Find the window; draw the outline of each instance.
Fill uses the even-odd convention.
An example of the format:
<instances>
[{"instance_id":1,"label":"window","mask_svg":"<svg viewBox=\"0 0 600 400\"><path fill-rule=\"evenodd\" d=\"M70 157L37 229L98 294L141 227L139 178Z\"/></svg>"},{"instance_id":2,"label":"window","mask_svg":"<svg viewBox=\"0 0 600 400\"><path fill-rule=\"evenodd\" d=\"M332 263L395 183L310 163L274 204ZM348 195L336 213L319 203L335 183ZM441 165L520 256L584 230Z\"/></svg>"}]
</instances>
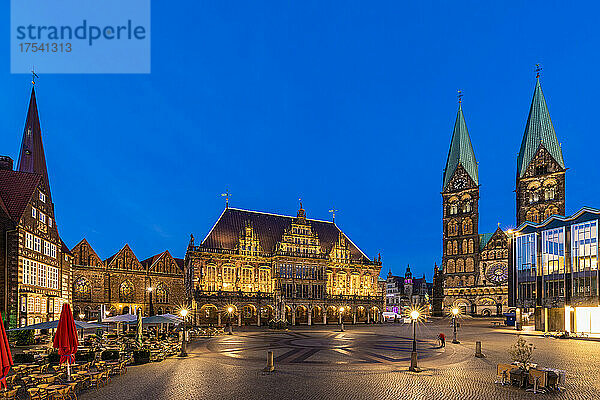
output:
<instances>
[{"instance_id":1,"label":"window","mask_svg":"<svg viewBox=\"0 0 600 400\"><path fill-rule=\"evenodd\" d=\"M469 218L465 218L462 223L462 226L463 234L471 234L472 232L472 220Z\"/></svg>"},{"instance_id":2,"label":"window","mask_svg":"<svg viewBox=\"0 0 600 400\"><path fill-rule=\"evenodd\" d=\"M74 296L76 300L83 301L91 301L91 286L88 280L84 277L80 277L75 280L74 285Z\"/></svg>"},{"instance_id":3,"label":"window","mask_svg":"<svg viewBox=\"0 0 600 400\"><path fill-rule=\"evenodd\" d=\"M47 282L47 270L48 266L46 264L38 263L38 286L45 287L47 287L48 283Z\"/></svg>"},{"instance_id":4,"label":"window","mask_svg":"<svg viewBox=\"0 0 600 400\"><path fill-rule=\"evenodd\" d=\"M156 302L159 303L168 303L168 290L166 286L162 283L161 283L157 286L156 291Z\"/></svg>"},{"instance_id":5,"label":"window","mask_svg":"<svg viewBox=\"0 0 600 400\"><path fill-rule=\"evenodd\" d=\"M57 258L57 246L53 244L51 244L50 247L50 256L54 258Z\"/></svg>"},{"instance_id":6,"label":"window","mask_svg":"<svg viewBox=\"0 0 600 400\"><path fill-rule=\"evenodd\" d=\"M42 223L46 223L46 214L45 214L41 212L39 212L39 219Z\"/></svg>"},{"instance_id":7,"label":"window","mask_svg":"<svg viewBox=\"0 0 600 400\"><path fill-rule=\"evenodd\" d=\"M32 267L31 262L31 261L27 259L23 259L23 263L22 280L23 284L31 284Z\"/></svg>"},{"instance_id":8,"label":"window","mask_svg":"<svg viewBox=\"0 0 600 400\"><path fill-rule=\"evenodd\" d=\"M50 266L48 266L48 284L49 288L57 290L59 289L59 272L58 268Z\"/></svg>"},{"instance_id":9,"label":"window","mask_svg":"<svg viewBox=\"0 0 600 400\"><path fill-rule=\"evenodd\" d=\"M519 300L533 300L536 298L537 252L537 244L536 233L516 236L516 261L517 275L518 291L517 295Z\"/></svg>"},{"instance_id":10,"label":"window","mask_svg":"<svg viewBox=\"0 0 600 400\"><path fill-rule=\"evenodd\" d=\"M461 249L462 247L462 254L467 254L468 249L467 240L465 239L463 239Z\"/></svg>"},{"instance_id":11,"label":"window","mask_svg":"<svg viewBox=\"0 0 600 400\"><path fill-rule=\"evenodd\" d=\"M474 253L474 244L473 239L469 239L469 243L468 246L469 250L467 251L471 254Z\"/></svg>"},{"instance_id":12,"label":"window","mask_svg":"<svg viewBox=\"0 0 600 400\"><path fill-rule=\"evenodd\" d=\"M41 244L41 238L37 237L34 236L34 250L38 252L40 252L42 251Z\"/></svg>"},{"instance_id":13,"label":"window","mask_svg":"<svg viewBox=\"0 0 600 400\"><path fill-rule=\"evenodd\" d=\"M453 243L453 254L456 255L458 254L458 243L459 242L455 241Z\"/></svg>"},{"instance_id":14,"label":"window","mask_svg":"<svg viewBox=\"0 0 600 400\"><path fill-rule=\"evenodd\" d=\"M448 225L448 235L450 236L454 236L458 234L458 223L455 221L450 221Z\"/></svg>"},{"instance_id":15,"label":"window","mask_svg":"<svg viewBox=\"0 0 600 400\"><path fill-rule=\"evenodd\" d=\"M48 255L49 256L51 252L50 250L51 244L47 241L44 240L43 242L44 246L44 252L43 250L44 255Z\"/></svg>"},{"instance_id":16,"label":"window","mask_svg":"<svg viewBox=\"0 0 600 400\"><path fill-rule=\"evenodd\" d=\"M454 260L448 260L447 265L447 273L455 273L455 264Z\"/></svg>"},{"instance_id":17,"label":"window","mask_svg":"<svg viewBox=\"0 0 600 400\"><path fill-rule=\"evenodd\" d=\"M597 263L598 249L598 221L591 221L571 226L572 257L572 290L573 296L597 296L598 288L598 267Z\"/></svg>"},{"instance_id":18,"label":"window","mask_svg":"<svg viewBox=\"0 0 600 400\"><path fill-rule=\"evenodd\" d=\"M456 271L457 273L461 273L464 272L464 261L462 259L458 259L456 262Z\"/></svg>"},{"instance_id":19,"label":"window","mask_svg":"<svg viewBox=\"0 0 600 400\"><path fill-rule=\"evenodd\" d=\"M529 210L526 215L526 220L535 223L539 223L539 214L538 210L534 208Z\"/></svg>"},{"instance_id":20,"label":"window","mask_svg":"<svg viewBox=\"0 0 600 400\"><path fill-rule=\"evenodd\" d=\"M39 191L39 200L45 203L46 201L46 196L43 192Z\"/></svg>"},{"instance_id":21,"label":"window","mask_svg":"<svg viewBox=\"0 0 600 400\"><path fill-rule=\"evenodd\" d=\"M32 216L33 218L37 218L37 211L35 207L32 207Z\"/></svg>"},{"instance_id":22,"label":"window","mask_svg":"<svg viewBox=\"0 0 600 400\"><path fill-rule=\"evenodd\" d=\"M33 236L31 233L27 232L25 234L25 247L32 250L34 249L33 240Z\"/></svg>"},{"instance_id":23,"label":"window","mask_svg":"<svg viewBox=\"0 0 600 400\"><path fill-rule=\"evenodd\" d=\"M53 219L49 217L48 218L48 226L51 227L53 226Z\"/></svg>"},{"instance_id":24,"label":"window","mask_svg":"<svg viewBox=\"0 0 600 400\"><path fill-rule=\"evenodd\" d=\"M123 303L130 303L134 301L134 289L133 285L129 280L122 282L119 289L119 301Z\"/></svg>"},{"instance_id":25,"label":"window","mask_svg":"<svg viewBox=\"0 0 600 400\"><path fill-rule=\"evenodd\" d=\"M235 267L226 266L224 267L223 268L223 286L224 290L233 290L233 284L235 280Z\"/></svg>"}]
</instances>

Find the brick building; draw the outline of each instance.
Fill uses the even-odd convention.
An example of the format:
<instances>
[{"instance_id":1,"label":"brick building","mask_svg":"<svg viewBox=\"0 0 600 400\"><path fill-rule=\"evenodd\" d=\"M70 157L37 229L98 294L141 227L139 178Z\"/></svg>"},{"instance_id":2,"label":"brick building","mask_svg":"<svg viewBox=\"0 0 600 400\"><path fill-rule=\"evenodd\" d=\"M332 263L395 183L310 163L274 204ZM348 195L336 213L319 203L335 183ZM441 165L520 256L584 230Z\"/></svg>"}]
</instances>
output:
<instances>
[{"instance_id":1,"label":"brick building","mask_svg":"<svg viewBox=\"0 0 600 400\"><path fill-rule=\"evenodd\" d=\"M4 315L8 315L9 327L14 327L57 319L63 303L71 301L71 264L72 258L68 249L61 240L54 214L54 209L47 170L35 92L32 88L27 116L17 166L13 171L13 160L6 156L0 157L0 276L1 308Z\"/></svg>"},{"instance_id":2,"label":"brick building","mask_svg":"<svg viewBox=\"0 0 600 400\"><path fill-rule=\"evenodd\" d=\"M146 315L176 312L184 302L183 260L172 257L169 251L162 252L142 261L138 260L131 248L127 244L112 256L104 260L99 257L87 240L83 239L70 251L73 255L73 307L76 318L87 319L96 319L99 312L105 310L105 315L112 315L136 312L139 308Z\"/></svg>"}]
</instances>

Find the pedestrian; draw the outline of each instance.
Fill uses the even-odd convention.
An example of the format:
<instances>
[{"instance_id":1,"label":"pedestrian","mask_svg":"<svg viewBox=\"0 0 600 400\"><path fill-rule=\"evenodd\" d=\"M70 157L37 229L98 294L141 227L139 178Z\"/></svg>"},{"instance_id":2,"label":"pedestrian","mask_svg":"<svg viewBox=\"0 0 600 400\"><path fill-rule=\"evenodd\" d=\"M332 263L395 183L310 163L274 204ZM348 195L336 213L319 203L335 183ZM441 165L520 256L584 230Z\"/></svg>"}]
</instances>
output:
<instances>
[{"instance_id":1,"label":"pedestrian","mask_svg":"<svg viewBox=\"0 0 600 400\"><path fill-rule=\"evenodd\" d=\"M446 347L445 346L445 335L442 333L440 333L438 337L438 339L440 343L440 348Z\"/></svg>"}]
</instances>

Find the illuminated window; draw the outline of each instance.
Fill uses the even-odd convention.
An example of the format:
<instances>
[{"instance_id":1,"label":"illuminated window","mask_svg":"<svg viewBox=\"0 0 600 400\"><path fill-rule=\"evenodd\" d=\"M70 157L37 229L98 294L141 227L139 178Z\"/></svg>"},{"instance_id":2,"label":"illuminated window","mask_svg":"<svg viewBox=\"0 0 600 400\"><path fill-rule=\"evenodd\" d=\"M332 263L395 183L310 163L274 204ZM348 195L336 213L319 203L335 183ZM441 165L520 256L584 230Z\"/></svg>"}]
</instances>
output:
<instances>
[{"instance_id":1,"label":"illuminated window","mask_svg":"<svg viewBox=\"0 0 600 400\"><path fill-rule=\"evenodd\" d=\"M134 301L134 287L133 285L129 280L122 282L119 288L119 301L123 303L130 303Z\"/></svg>"},{"instance_id":2,"label":"illuminated window","mask_svg":"<svg viewBox=\"0 0 600 400\"><path fill-rule=\"evenodd\" d=\"M591 221L571 226L572 258L572 282L573 296L597 296L598 274L597 255L598 257L598 221Z\"/></svg>"},{"instance_id":3,"label":"illuminated window","mask_svg":"<svg viewBox=\"0 0 600 400\"><path fill-rule=\"evenodd\" d=\"M75 280L74 285L74 296L76 300L85 301L91 301L91 286L88 280L84 277L80 277Z\"/></svg>"},{"instance_id":4,"label":"illuminated window","mask_svg":"<svg viewBox=\"0 0 600 400\"><path fill-rule=\"evenodd\" d=\"M166 286L162 283L161 283L157 285L156 290L156 303L168 303L168 290Z\"/></svg>"},{"instance_id":5,"label":"illuminated window","mask_svg":"<svg viewBox=\"0 0 600 400\"><path fill-rule=\"evenodd\" d=\"M46 197L44 193L40 191L39 194L39 200L45 203L46 201Z\"/></svg>"}]
</instances>

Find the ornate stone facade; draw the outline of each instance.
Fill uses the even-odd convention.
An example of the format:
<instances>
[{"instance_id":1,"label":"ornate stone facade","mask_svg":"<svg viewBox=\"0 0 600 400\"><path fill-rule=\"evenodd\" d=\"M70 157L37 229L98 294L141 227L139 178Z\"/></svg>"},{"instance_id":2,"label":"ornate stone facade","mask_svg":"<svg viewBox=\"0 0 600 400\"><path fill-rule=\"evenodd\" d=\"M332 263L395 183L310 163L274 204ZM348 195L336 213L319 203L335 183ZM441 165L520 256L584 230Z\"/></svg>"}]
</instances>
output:
<instances>
[{"instance_id":1,"label":"ornate stone facade","mask_svg":"<svg viewBox=\"0 0 600 400\"><path fill-rule=\"evenodd\" d=\"M114 255L102 261L85 238L70 250L74 257L73 268L73 310L77 319L97 319L99 313L105 310L107 315L134 313L139 309L145 315L168 313L174 313L185 304L183 285L183 260L172 257L168 250L140 262L127 244Z\"/></svg>"},{"instance_id":2,"label":"ornate stone facade","mask_svg":"<svg viewBox=\"0 0 600 400\"><path fill-rule=\"evenodd\" d=\"M347 322L374 322L379 320L384 304L378 278L381 267L381 260L370 260L334 223L308 219L303 208L298 209L297 218L237 209L227 207L205 239L197 246L191 237L185 260L185 281L187 298L192 305L194 321L199 324L231 322L241 324L264 324L275 318L285 319L292 324L338 323L341 318Z\"/></svg>"}]
</instances>

